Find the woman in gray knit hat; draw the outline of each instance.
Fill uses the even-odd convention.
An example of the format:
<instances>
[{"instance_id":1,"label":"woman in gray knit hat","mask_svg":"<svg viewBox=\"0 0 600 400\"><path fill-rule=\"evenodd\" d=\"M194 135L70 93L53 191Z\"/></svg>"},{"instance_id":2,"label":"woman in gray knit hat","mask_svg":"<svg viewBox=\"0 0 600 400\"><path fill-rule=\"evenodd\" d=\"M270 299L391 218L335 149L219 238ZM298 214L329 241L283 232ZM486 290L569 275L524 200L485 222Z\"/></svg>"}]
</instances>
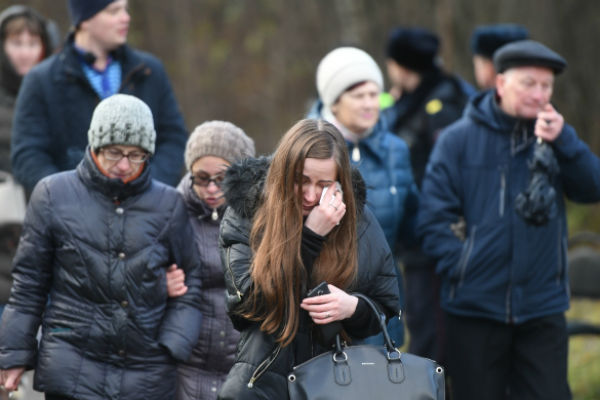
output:
<instances>
[{"instance_id":1,"label":"woman in gray knit hat","mask_svg":"<svg viewBox=\"0 0 600 400\"><path fill-rule=\"evenodd\" d=\"M38 182L32 193L23 225L23 231L13 263L11 295L0 322L0 384L9 390L15 390L24 371L35 369L34 389L45 393L45 400L137 400L161 400L174 398L176 389L176 361L188 359L200 333L201 313L201 258L191 241L193 233L184 201L175 189L151 178L151 156L155 150L156 135L151 108L140 99L127 94L116 94L101 101L95 108L88 131L88 147L77 169L50 175ZM185 271L188 288L184 296L168 300L165 284L165 271L176 262ZM43 328L39 347L36 338L39 325Z\"/></svg>"},{"instance_id":2,"label":"woman in gray knit hat","mask_svg":"<svg viewBox=\"0 0 600 400\"><path fill-rule=\"evenodd\" d=\"M254 142L238 127L228 122L220 121L210 121L197 126L188 139L185 154L185 162L188 173L184 176L177 189L182 193L190 215L196 243L201 254L202 268L201 278L203 287L200 307L203 315L201 336L189 360L178 365L177 400L190 399L216 399L219 390L233 364L239 335L233 326L226 312L225 303L225 285L218 248L219 226L226 204L220 186L226 170L230 165L247 157L253 157L255 153ZM182 270L173 266L167 275L169 295L173 297L183 295L187 290L184 281L185 276Z\"/></svg>"}]
</instances>

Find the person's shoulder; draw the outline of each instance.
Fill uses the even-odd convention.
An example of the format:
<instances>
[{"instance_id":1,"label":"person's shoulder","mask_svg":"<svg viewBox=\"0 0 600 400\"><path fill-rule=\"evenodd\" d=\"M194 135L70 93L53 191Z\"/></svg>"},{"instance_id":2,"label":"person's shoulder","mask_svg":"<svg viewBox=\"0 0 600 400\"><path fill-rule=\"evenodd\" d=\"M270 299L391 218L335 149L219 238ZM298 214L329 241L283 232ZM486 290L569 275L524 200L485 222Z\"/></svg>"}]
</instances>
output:
<instances>
[{"instance_id":1,"label":"person's shoulder","mask_svg":"<svg viewBox=\"0 0 600 400\"><path fill-rule=\"evenodd\" d=\"M162 61L158 57L151 53L131 46L126 45L124 48L125 55L128 57L139 60L152 67L158 67L162 68Z\"/></svg>"},{"instance_id":2,"label":"person's shoulder","mask_svg":"<svg viewBox=\"0 0 600 400\"><path fill-rule=\"evenodd\" d=\"M446 74L432 90L426 101L425 106L426 112L431 115L434 115L440 112L445 112L449 111L456 112L460 112L467 103L470 97L475 94L475 90L469 90L464 87L467 83L463 81L460 77L454 75ZM447 110L450 105L453 110Z\"/></svg>"},{"instance_id":3,"label":"person's shoulder","mask_svg":"<svg viewBox=\"0 0 600 400\"><path fill-rule=\"evenodd\" d=\"M150 194L156 196L160 196L170 201L174 202L183 201L182 195L176 188L165 183L159 181L155 179L152 179L149 191Z\"/></svg>"},{"instance_id":4,"label":"person's shoulder","mask_svg":"<svg viewBox=\"0 0 600 400\"><path fill-rule=\"evenodd\" d=\"M399 151L408 151L408 147L404 139L393 133L388 129L386 122L382 118L380 120L374 129L380 137L381 142L382 146L388 148L390 152Z\"/></svg>"},{"instance_id":5,"label":"person's shoulder","mask_svg":"<svg viewBox=\"0 0 600 400\"><path fill-rule=\"evenodd\" d=\"M387 243L384 233L376 217L373 212L369 206L365 204L359 216L357 223L357 234L359 238L366 234L371 235L375 237L379 237L381 239L379 241Z\"/></svg>"},{"instance_id":6,"label":"person's shoulder","mask_svg":"<svg viewBox=\"0 0 600 400\"><path fill-rule=\"evenodd\" d=\"M40 183L44 183L48 186L53 186L72 181L72 180L76 179L77 175L75 168L70 170L63 171L48 175L40 180Z\"/></svg>"},{"instance_id":7,"label":"person's shoulder","mask_svg":"<svg viewBox=\"0 0 600 400\"><path fill-rule=\"evenodd\" d=\"M30 79L37 78L44 78L51 74L54 67L57 63L61 56L61 52L53 55L43 60L34 66L32 68L25 77Z\"/></svg>"},{"instance_id":8,"label":"person's shoulder","mask_svg":"<svg viewBox=\"0 0 600 400\"><path fill-rule=\"evenodd\" d=\"M41 196L45 198L61 196L70 197L73 193L68 187L79 182L77 175L76 170L68 170L48 175L37 182L33 189L31 199L33 199Z\"/></svg>"},{"instance_id":9,"label":"person's shoulder","mask_svg":"<svg viewBox=\"0 0 600 400\"><path fill-rule=\"evenodd\" d=\"M448 143L466 140L466 138L474 133L474 125L473 121L463 116L452 123L441 130L436 141L440 143L440 145L447 145Z\"/></svg>"}]
</instances>

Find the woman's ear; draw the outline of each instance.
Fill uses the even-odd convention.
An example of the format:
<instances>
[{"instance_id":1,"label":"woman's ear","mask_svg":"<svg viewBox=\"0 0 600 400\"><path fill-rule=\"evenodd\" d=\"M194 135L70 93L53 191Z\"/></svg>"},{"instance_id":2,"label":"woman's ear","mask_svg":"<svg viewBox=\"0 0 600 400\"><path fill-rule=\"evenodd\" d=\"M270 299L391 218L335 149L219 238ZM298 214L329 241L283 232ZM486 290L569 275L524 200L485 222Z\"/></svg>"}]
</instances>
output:
<instances>
[{"instance_id":1,"label":"woman's ear","mask_svg":"<svg viewBox=\"0 0 600 400\"><path fill-rule=\"evenodd\" d=\"M339 103L337 102L335 103L330 106L330 110L333 115L336 115L338 108L337 104Z\"/></svg>"}]
</instances>

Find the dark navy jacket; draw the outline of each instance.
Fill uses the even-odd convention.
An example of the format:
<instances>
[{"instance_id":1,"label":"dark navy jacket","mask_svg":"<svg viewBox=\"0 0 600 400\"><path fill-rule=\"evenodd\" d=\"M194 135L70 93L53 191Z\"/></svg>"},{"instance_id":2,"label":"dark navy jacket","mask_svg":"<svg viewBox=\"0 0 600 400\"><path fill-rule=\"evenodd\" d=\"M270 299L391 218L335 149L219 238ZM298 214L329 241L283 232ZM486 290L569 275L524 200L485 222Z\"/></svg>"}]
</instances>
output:
<instances>
[{"instance_id":1,"label":"dark navy jacket","mask_svg":"<svg viewBox=\"0 0 600 400\"><path fill-rule=\"evenodd\" d=\"M33 192L25 220L23 234L14 260L12 292L0 326L0 369L23 366L35 369L34 386L37 390L79 400L130 399L171 399L175 397L176 361L186 361L197 341L200 330L200 259L184 202L175 189L150 179L150 168L129 184L101 175L88 153L77 170L55 174L40 181ZM188 293L173 300L167 297L166 270L174 262L185 271ZM41 322L42 334L39 350L36 335Z\"/></svg>"},{"instance_id":2,"label":"dark navy jacket","mask_svg":"<svg viewBox=\"0 0 600 400\"><path fill-rule=\"evenodd\" d=\"M528 186L530 175L528 164L534 149L533 121L519 121L503 113L496 104L494 90L475 95L461 119L443 131L431 155L422 188L418 230L423 239L424 251L438 260L437 271L442 277L442 304L445 310L453 314L519 323L535 318L565 311L569 302L566 248L567 230L564 197L581 202L600 201L600 161L578 137L572 127L565 124L561 134L552 145L560 167L560 172L552 183L556 191L556 211L545 226L535 226L527 223L515 210L515 197ZM462 241L452 233L450 226L463 216L466 221L466 240Z\"/></svg>"},{"instance_id":3,"label":"dark navy jacket","mask_svg":"<svg viewBox=\"0 0 600 400\"><path fill-rule=\"evenodd\" d=\"M395 249L401 239L412 235L411 226L416 214L418 199L418 191L411 170L409 151L404 141L383 128L381 122L375 126L373 133L355 144L347 142L350 156L356 146L360 152L361 156L359 161L351 160L351 164L358 168L365 181L367 188L367 204L374 213L384 232L390 248Z\"/></svg>"},{"instance_id":4,"label":"dark navy jacket","mask_svg":"<svg viewBox=\"0 0 600 400\"><path fill-rule=\"evenodd\" d=\"M87 134L93 111L100 99L85 76L71 37L67 41L62 51L34 67L24 79L17 100L12 131L11 154L13 173L29 192L41 178L60 171L74 169L82 158L88 142ZM119 92L134 95L147 103L153 113L155 128L157 133L155 154L153 158L153 178L173 186L177 184L181 176L187 132L166 73L160 61L150 54L135 50L125 45L118 49L114 55L122 64L122 82Z\"/></svg>"}]
</instances>

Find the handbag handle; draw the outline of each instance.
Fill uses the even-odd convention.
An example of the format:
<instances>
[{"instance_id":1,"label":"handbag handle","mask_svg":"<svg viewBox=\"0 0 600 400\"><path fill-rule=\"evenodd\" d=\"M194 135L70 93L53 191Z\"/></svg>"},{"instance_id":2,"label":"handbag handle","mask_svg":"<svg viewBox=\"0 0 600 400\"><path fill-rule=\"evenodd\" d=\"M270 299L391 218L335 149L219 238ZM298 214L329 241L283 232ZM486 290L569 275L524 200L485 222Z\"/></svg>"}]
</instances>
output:
<instances>
[{"instance_id":1,"label":"handbag handle","mask_svg":"<svg viewBox=\"0 0 600 400\"><path fill-rule=\"evenodd\" d=\"M395 347L393 342L390 337L385 322L385 318L384 316L370 298L360 293L355 292L350 294L355 296L365 301L369 307L375 314L380 325L383 335L384 339L384 343L386 347L388 352L388 356L395 359L396 357L392 357L392 354L397 354L397 358L400 358L400 353ZM342 347L338 347L339 339L339 334L336 338L336 346L340 351Z\"/></svg>"}]
</instances>

